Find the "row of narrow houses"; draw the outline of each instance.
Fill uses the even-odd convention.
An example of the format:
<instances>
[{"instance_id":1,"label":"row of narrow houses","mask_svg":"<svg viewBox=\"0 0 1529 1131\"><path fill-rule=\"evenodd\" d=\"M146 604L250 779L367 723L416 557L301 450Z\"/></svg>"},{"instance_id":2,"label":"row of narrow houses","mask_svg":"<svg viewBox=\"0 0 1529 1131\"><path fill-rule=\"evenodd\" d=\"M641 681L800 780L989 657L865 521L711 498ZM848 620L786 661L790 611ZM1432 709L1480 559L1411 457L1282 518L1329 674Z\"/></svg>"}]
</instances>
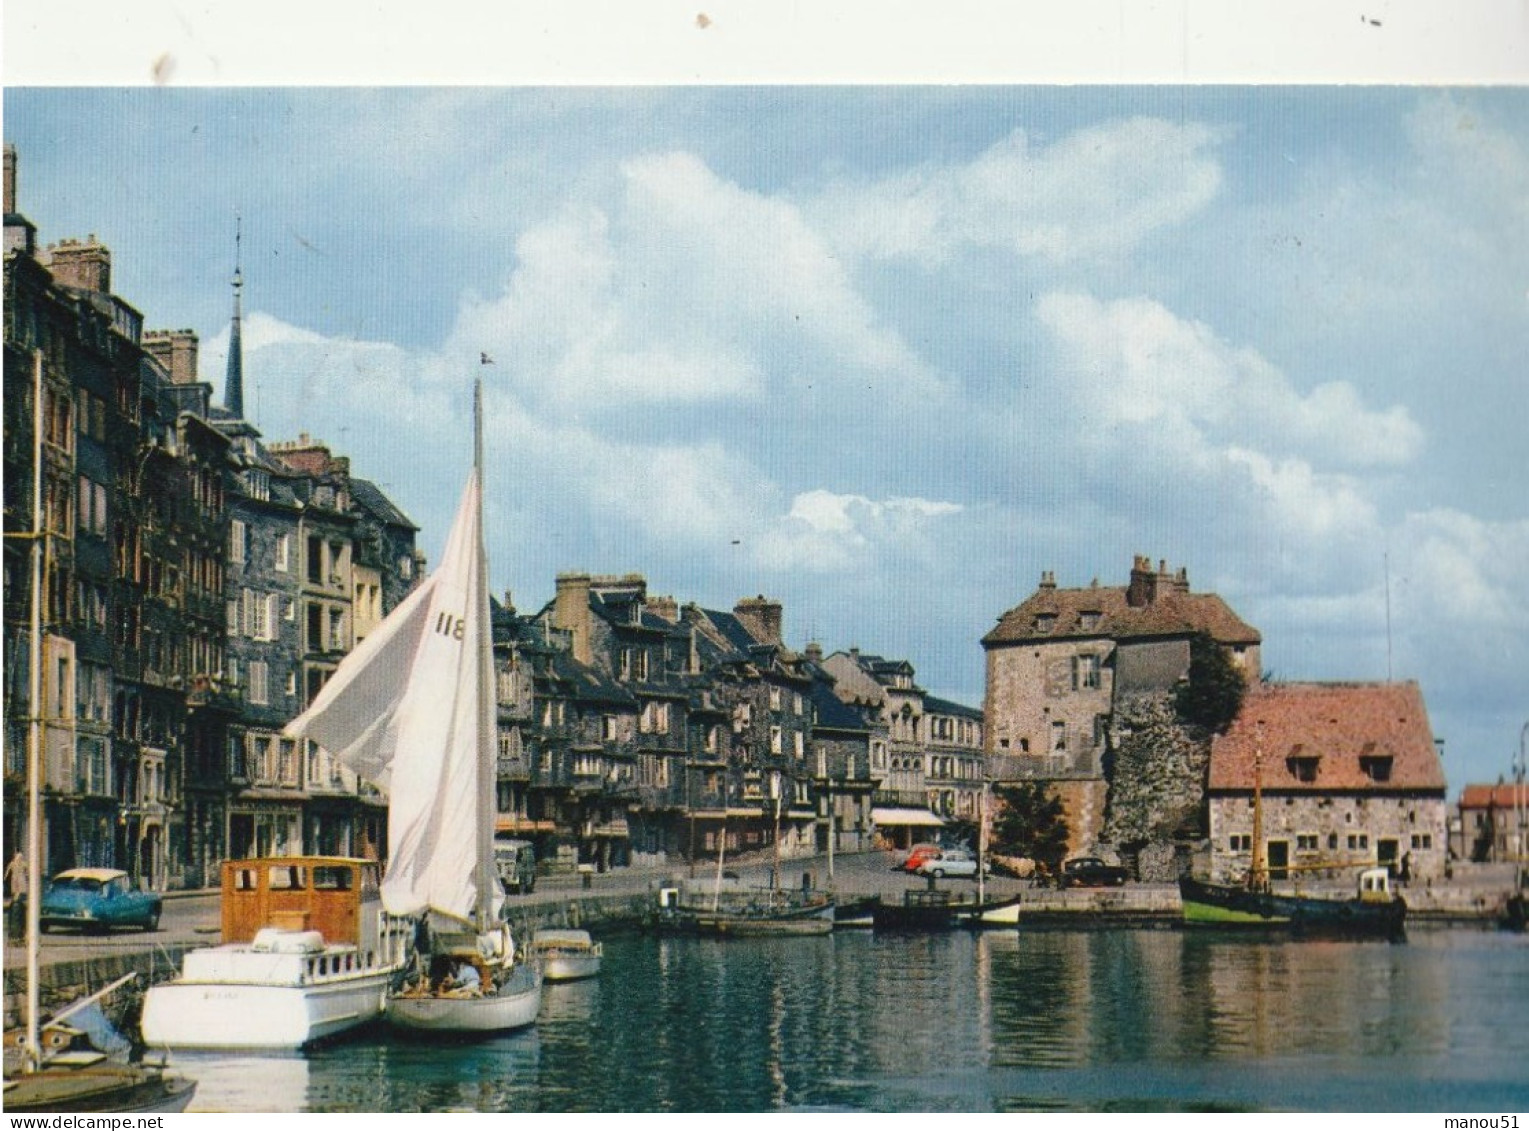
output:
<instances>
[{"instance_id":1,"label":"row of narrow houses","mask_svg":"<svg viewBox=\"0 0 1529 1131\"><path fill-rule=\"evenodd\" d=\"M1248 867L1256 796L1266 857L1279 872L1334 874L1378 860L1425 879L1445 872L1450 855L1442 764L1419 688L1409 683L1281 684L1262 679L1262 636L1216 594L1193 591L1186 571L1137 557L1123 585L1059 588L1051 572L983 638L986 686L981 710L928 694L910 661L849 649L787 646L781 603L756 595L721 610L650 593L642 574L563 573L544 607L521 611L507 594L493 607L498 696L498 833L533 841L549 867L695 861L769 850L784 856L908 845L991 816L990 789L1039 782L1063 800L1071 853L1101 852L1127 862L1140 879L1168 879L1188 868L1229 877ZM23 835L26 735L34 713L43 723L44 866L116 865L155 889L206 885L222 859L250 854L386 852L385 798L315 746L283 738L282 728L425 573L414 522L321 440L266 441L244 414L239 270L223 405L200 377L194 331L145 331L141 313L111 291L111 253L93 238L43 247L15 204L15 153L7 146L5 186L5 829ZM1239 707L1222 719L1184 712L1184 693L1221 672L1239 686ZM44 549L39 703L28 702L32 546ZM1502 806L1492 794L1455 847L1459 858L1501 852ZM44 539L31 539L34 456L39 455Z\"/></svg>"}]
</instances>

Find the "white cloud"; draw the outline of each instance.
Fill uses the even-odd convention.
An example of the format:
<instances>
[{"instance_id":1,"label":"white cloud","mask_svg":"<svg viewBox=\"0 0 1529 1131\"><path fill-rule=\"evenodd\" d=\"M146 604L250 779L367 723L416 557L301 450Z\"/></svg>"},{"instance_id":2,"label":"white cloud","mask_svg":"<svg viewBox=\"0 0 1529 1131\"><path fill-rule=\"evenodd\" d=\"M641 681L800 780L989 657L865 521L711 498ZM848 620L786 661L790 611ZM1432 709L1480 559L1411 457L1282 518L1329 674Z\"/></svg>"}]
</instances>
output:
<instances>
[{"instance_id":1,"label":"white cloud","mask_svg":"<svg viewBox=\"0 0 1529 1131\"><path fill-rule=\"evenodd\" d=\"M857 494L838 494L822 488L800 493L791 502L789 512L761 533L757 556L762 565L774 571L804 570L821 574L850 570L885 568L877 558L893 546L900 555L928 544L940 519L961 514L965 508L958 504L910 497L895 497L879 501Z\"/></svg>"},{"instance_id":2,"label":"white cloud","mask_svg":"<svg viewBox=\"0 0 1529 1131\"><path fill-rule=\"evenodd\" d=\"M822 227L843 251L875 258L910 257L930 264L973 248L996 247L1059 264L1125 254L1152 233L1181 222L1205 207L1221 190L1222 173L1214 152L1220 137L1204 125L1139 118L1079 130L1047 145L1034 143L1024 129L1017 129L964 165L923 167L873 182L837 182L813 207Z\"/></svg>"},{"instance_id":3,"label":"white cloud","mask_svg":"<svg viewBox=\"0 0 1529 1131\"><path fill-rule=\"evenodd\" d=\"M1337 466L1360 467L1406 463L1422 446L1422 432L1402 405L1377 412L1366 407L1354 387L1340 381L1321 384L1305 395L1255 350L1228 345L1206 324L1178 317L1160 303L1141 297L1104 302L1083 293L1050 293L1037 302L1037 317L1057 339L1077 397L1087 405L1089 416L1110 425L1148 427L1182 447L1238 446L1283 455L1288 451Z\"/></svg>"}]
</instances>

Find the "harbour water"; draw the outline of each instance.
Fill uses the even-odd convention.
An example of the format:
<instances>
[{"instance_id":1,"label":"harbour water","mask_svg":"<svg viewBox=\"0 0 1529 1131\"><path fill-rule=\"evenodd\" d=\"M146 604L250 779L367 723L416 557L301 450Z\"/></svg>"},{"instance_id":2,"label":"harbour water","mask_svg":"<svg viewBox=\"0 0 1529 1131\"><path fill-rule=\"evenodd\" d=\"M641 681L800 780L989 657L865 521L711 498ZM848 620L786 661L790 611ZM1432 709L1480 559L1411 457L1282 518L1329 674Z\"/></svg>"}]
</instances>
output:
<instances>
[{"instance_id":1,"label":"harbour water","mask_svg":"<svg viewBox=\"0 0 1529 1131\"><path fill-rule=\"evenodd\" d=\"M540 1023L531 1031L470 1044L421 1043L372 1030L301 1057L179 1055L177 1062L200 1083L193 1111L695 1112L700 1111L1348 1111L1491 1112L1529 1109L1529 939L1478 929L1417 928L1405 942L1283 942L1179 930L1048 931L894 936L844 932L821 938L741 940L617 937L606 939L604 969L597 981L547 987Z\"/></svg>"}]
</instances>

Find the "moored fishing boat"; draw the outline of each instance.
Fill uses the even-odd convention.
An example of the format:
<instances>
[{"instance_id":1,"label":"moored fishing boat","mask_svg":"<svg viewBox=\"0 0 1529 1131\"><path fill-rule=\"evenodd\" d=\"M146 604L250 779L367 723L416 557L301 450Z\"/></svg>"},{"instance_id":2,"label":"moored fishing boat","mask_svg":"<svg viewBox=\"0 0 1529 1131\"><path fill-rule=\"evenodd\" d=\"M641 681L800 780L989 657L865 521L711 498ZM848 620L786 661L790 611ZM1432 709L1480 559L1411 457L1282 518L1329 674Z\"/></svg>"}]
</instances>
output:
<instances>
[{"instance_id":1,"label":"moored fishing boat","mask_svg":"<svg viewBox=\"0 0 1529 1131\"><path fill-rule=\"evenodd\" d=\"M494 691L491 625L482 521L482 382L474 385L473 464L438 568L342 662L308 709L287 727L287 735L311 739L388 793L389 866L381 886L382 903L392 915L417 917L421 925L411 978L386 998L387 1020L406 1029L482 1034L532 1025L541 1006L542 976L519 950L499 914L502 897L494 856L497 706Z\"/></svg>"},{"instance_id":2,"label":"moored fishing boat","mask_svg":"<svg viewBox=\"0 0 1529 1131\"><path fill-rule=\"evenodd\" d=\"M593 977L599 974L603 953L603 945L593 940L587 931L573 929L540 929L533 934L531 945L532 957L541 963L543 979L549 982L566 982Z\"/></svg>"},{"instance_id":3,"label":"moored fishing boat","mask_svg":"<svg viewBox=\"0 0 1529 1131\"><path fill-rule=\"evenodd\" d=\"M1359 874L1357 895L1352 898L1325 897L1316 895L1280 893L1261 887L1215 884L1184 876L1179 882L1185 924L1193 926L1243 927L1287 929L1294 935L1336 935L1398 937L1403 934L1407 909L1405 901L1391 891L1386 868L1370 868Z\"/></svg>"}]
</instances>

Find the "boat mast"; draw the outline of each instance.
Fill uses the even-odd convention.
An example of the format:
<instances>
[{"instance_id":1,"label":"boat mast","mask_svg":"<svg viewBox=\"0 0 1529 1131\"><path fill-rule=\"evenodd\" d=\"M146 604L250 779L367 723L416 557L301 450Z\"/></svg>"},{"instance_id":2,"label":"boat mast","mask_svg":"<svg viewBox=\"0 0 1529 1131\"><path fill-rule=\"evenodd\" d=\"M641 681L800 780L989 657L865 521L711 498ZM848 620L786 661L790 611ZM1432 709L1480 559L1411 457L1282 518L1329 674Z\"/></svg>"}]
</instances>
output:
<instances>
[{"instance_id":1,"label":"boat mast","mask_svg":"<svg viewBox=\"0 0 1529 1131\"><path fill-rule=\"evenodd\" d=\"M1256 726L1255 737L1253 798L1252 855L1249 884L1253 890L1265 890L1268 884L1263 841L1261 798L1261 767L1263 748L1263 723L1260 719Z\"/></svg>"},{"instance_id":2,"label":"boat mast","mask_svg":"<svg viewBox=\"0 0 1529 1131\"><path fill-rule=\"evenodd\" d=\"M27 985L24 1059L27 1070L34 1070L41 1065L39 1026L40 1002L40 917L42 861L40 788L42 763L41 750L42 705L41 644L45 552L48 535L43 516L43 366L41 350L34 350L33 397L34 402L33 429L31 582L29 628L27 791L27 856L26 955Z\"/></svg>"},{"instance_id":3,"label":"boat mast","mask_svg":"<svg viewBox=\"0 0 1529 1131\"><path fill-rule=\"evenodd\" d=\"M476 501L478 539L475 547L477 584L471 597L478 630L476 669L479 696L477 745L478 765L478 854L475 915L479 932L491 929L493 914L493 886L496 882L493 858L494 821L496 788L495 732L497 725L497 706L494 693L491 614L488 595L487 558L483 534L483 491L482 376L474 381L473 423L473 466L478 488ZM481 364L489 364L488 356L484 353Z\"/></svg>"},{"instance_id":4,"label":"boat mast","mask_svg":"<svg viewBox=\"0 0 1529 1131\"><path fill-rule=\"evenodd\" d=\"M987 833L987 824L988 794L990 783L985 773L984 775L979 800L978 825L977 880L977 900L979 907L985 902L985 884L984 879Z\"/></svg>"}]
</instances>

